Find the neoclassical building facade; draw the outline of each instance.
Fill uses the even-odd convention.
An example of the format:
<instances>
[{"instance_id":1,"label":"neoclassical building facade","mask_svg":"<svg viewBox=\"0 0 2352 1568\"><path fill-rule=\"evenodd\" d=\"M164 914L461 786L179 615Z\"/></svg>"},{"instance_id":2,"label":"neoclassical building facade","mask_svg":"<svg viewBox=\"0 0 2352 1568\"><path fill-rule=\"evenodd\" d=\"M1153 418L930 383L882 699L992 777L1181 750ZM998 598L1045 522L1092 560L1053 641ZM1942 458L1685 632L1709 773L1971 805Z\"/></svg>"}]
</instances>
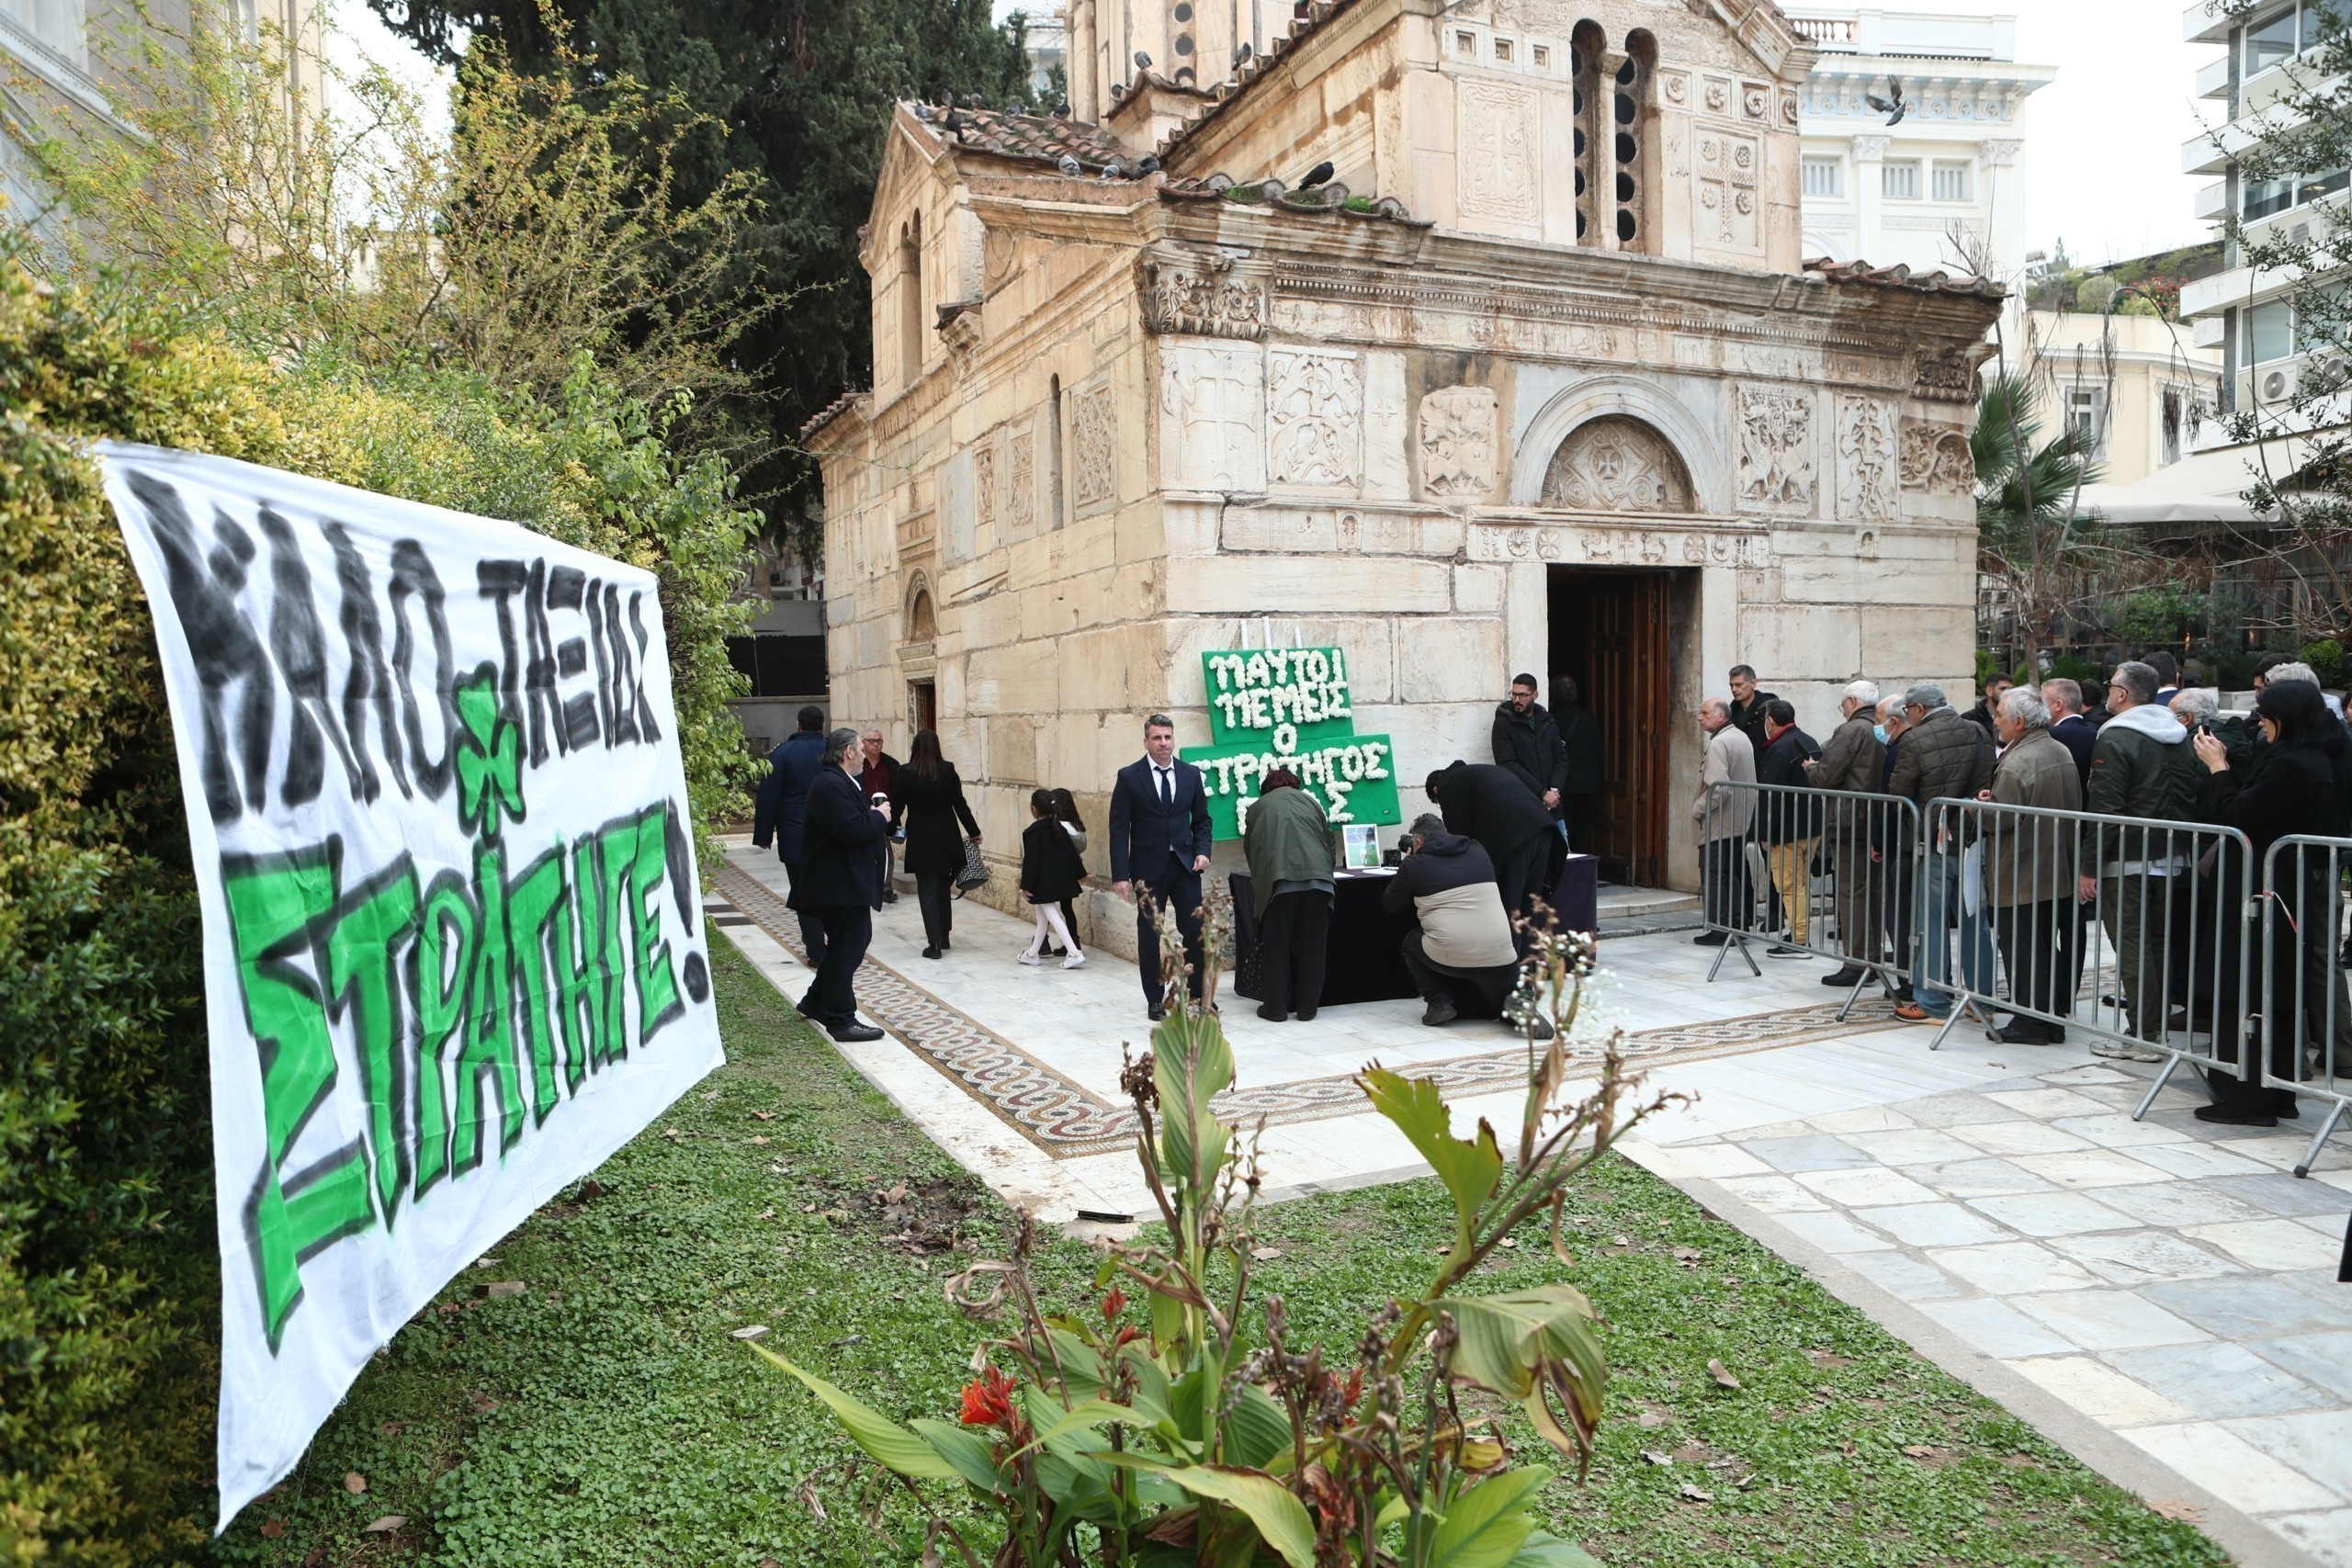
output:
<instances>
[{"instance_id":1,"label":"neoclassical building facade","mask_svg":"<svg viewBox=\"0 0 2352 1568\"><path fill-rule=\"evenodd\" d=\"M1769 0L1350 0L1308 4L1072 0L1070 117L1037 117L965 106L899 106L864 246L875 299L876 381L810 424L827 486L827 621L835 709L847 721L934 727L974 789L991 852L1012 852L1034 786L1069 786L1097 825L1114 770L1139 754L1142 715L1171 712L1186 745L1208 739L1202 652L1265 646L1345 649L1358 730L1392 736L1409 814L1422 773L1459 757L1486 761L1492 712L1515 671L1577 676L1608 740L1602 852L1619 875L1694 886L1687 808L1702 748L1693 710L1743 660L1820 726L1849 680L1972 682L1974 532L1967 434L1996 291L1973 280L1801 258L1798 111L1813 54Z\"/></svg>"}]
</instances>

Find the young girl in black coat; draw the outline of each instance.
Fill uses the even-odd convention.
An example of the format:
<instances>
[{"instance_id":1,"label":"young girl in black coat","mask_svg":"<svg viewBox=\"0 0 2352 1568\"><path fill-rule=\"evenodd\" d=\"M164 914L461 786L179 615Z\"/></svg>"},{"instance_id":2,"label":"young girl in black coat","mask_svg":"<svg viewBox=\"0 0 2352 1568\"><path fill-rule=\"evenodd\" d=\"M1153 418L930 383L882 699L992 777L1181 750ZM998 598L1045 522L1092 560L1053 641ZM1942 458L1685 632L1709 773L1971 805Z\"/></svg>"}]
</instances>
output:
<instances>
[{"instance_id":1,"label":"young girl in black coat","mask_svg":"<svg viewBox=\"0 0 2352 1568\"><path fill-rule=\"evenodd\" d=\"M1033 822L1023 831L1020 886L1023 897L1035 909L1035 932L1031 945L1019 955L1021 964L1039 965L1049 935L1070 953L1061 966L1067 970L1082 966L1087 961L1072 938L1062 911L1062 902L1075 896L1083 874L1082 864L1069 836L1056 815L1052 791L1039 788L1032 795Z\"/></svg>"}]
</instances>

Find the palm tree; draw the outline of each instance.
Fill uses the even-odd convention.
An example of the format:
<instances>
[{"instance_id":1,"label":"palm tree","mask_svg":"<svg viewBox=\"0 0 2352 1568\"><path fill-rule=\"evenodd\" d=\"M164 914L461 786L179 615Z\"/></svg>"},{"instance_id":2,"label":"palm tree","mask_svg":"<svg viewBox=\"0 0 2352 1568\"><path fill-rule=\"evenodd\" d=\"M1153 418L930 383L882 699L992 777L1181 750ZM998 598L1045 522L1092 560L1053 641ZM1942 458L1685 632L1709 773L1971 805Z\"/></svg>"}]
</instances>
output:
<instances>
[{"instance_id":1,"label":"palm tree","mask_svg":"<svg viewBox=\"0 0 2352 1568\"><path fill-rule=\"evenodd\" d=\"M2099 549L2099 518L2081 509L2081 487L2098 481L2103 470L2091 457L2099 434L2091 423L2075 424L2039 446L2039 387L2031 378L2003 373L1986 382L1971 446L1974 469L1981 572L2006 585L2027 649L2053 645L2060 614L2085 596L2089 561Z\"/></svg>"}]
</instances>

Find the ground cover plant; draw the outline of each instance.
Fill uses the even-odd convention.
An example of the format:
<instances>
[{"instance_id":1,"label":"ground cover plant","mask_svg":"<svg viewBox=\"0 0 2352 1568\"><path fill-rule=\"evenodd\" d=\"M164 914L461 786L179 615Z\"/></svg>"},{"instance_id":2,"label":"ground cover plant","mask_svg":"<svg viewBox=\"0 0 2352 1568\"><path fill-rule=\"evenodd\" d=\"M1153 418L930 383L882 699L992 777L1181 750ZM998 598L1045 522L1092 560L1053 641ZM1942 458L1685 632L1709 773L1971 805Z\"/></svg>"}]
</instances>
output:
<instances>
[{"instance_id":1,"label":"ground cover plant","mask_svg":"<svg viewBox=\"0 0 2352 1568\"><path fill-rule=\"evenodd\" d=\"M399 1336L321 1435L301 1472L243 1517L223 1544L228 1561L286 1568L416 1561L449 1564L911 1564L922 1561L924 1512L864 1460L820 1404L729 1336L764 1323L763 1344L818 1367L892 1418L955 1416L976 1333L941 1294L946 1277L1003 1252L1013 1218L862 1080L749 965L721 944L714 967L730 1063L592 1179L539 1213ZM1611 1372L1589 1476L1555 1476L1538 1499L1548 1528L1615 1568L1944 1564L2220 1564L2227 1559L2190 1525L2157 1517L1664 1183L1614 1157L1588 1172L1568 1206L1564 1268L1533 1224L1480 1264L1480 1292L1573 1281L1598 1308ZM1429 1180L1261 1208L1259 1280L1285 1297L1295 1341L1326 1340L1391 1296L1419 1288L1455 1226L1451 1199ZM1091 1310L1099 1257L1076 1242L1046 1239L1032 1261L1039 1296L1055 1312ZM1532 1448L1533 1432L1507 1414L1505 1437ZM477 1294L513 1280L526 1294Z\"/></svg>"}]
</instances>

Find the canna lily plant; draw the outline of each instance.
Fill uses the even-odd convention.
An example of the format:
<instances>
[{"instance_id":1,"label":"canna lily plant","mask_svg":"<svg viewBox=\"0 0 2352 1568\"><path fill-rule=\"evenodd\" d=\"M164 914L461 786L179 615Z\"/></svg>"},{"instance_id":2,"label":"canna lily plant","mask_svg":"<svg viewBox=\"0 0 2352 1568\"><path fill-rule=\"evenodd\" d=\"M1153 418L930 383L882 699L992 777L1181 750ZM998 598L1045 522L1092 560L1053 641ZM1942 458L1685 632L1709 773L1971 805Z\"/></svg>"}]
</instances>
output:
<instances>
[{"instance_id":1,"label":"canna lily plant","mask_svg":"<svg viewBox=\"0 0 2352 1568\"><path fill-rule=\"evenodd\" d=\"M1185 999L1183 946L1167 910L1158 920L1170 990L1150 1052L1126 1064L1121 1083L1138 1114L1137 1156L1159 1211L1159 1234L1104 1247L1096 1311L1081 1315L1041 1313L1028 1277L1035 1229L1023 1214L1008 1261L983 1262L947 1283L948 1298L977 1319L1010 1315L1009 1333L977 1347L956 1420L892 1421L845 1391L758 1344L752 1348L808 1386L868 1456L922 1497L932 1516L924 1563L944 1563L943 1542L969 1568L1288 1564L1306 1568L1598 1568L1585 1552L1541 1529L1533 1506L1553 1468L1518 1461L1489 1416L1463 1409L1464 1392L1516 1403L1546 1447L1584 1471L1601 1414L1605 1365L1590 1303L1566 1282L1487 1295L1462 1293L1480 1265L1518 1226L1548 1214L1551 1247L1566 1263L1559 1228L1568 1185L1618 1137L1680 1096L1641 1097L1611 1041L1589 1094L1566 1099L1566 1046L1593 954L1589 938L1554 931L1540 908L1512 1014L1527 1041L1527 1083L1516 1153L1507 1156L1488 1122L1459 1138L1437 1085L1370 1065L1357 1078L1371 1104L1408 1137L1453 1198L1455 1235L1423 1289L1374 1313L1355 1343L1334 1349L1293 1344L1281 1296L1251 1300L1252 1221L1260 1183L1255 1141L1216 1118L1212 1100L1234 1081L1234 1061L1216 1013L1214 958L1200 1004ZM1230 911L1212 895L1203 951L1218 953ZM952 1519L924 1483L959 1490L970 1506ZM973 1515L1001 1521L993 1549Z\"/></svg>"}]
</instances>

